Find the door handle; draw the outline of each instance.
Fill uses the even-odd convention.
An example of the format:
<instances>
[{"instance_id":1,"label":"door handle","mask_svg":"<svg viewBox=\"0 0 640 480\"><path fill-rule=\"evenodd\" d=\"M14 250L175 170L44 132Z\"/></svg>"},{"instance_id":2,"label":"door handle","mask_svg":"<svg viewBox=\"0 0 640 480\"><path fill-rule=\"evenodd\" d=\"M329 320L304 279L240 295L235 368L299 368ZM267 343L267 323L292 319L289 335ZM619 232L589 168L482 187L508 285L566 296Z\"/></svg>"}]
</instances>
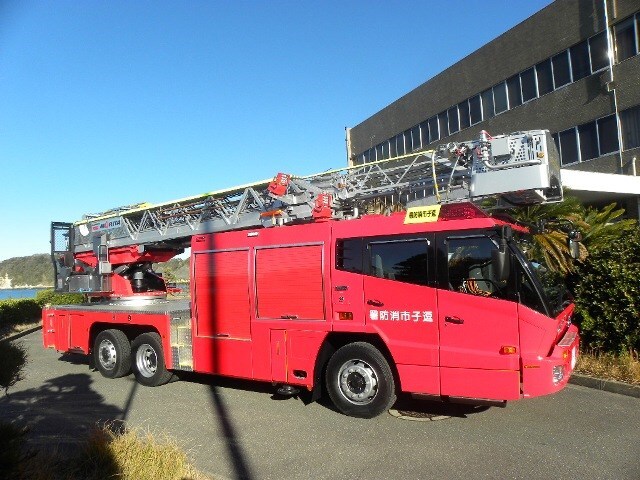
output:
<instances>
[{"instance_id":1,"label":"door handle","mask_svg":"<svg viewBox=\"0 0 640 480\"><path fill-rule=\"evenodd\" d=\"M371 299L367 301L367 304L370 305L378 307L380 307L384 306L384 303L378 300L372 299Z\"/></svg>"},{"instance_id":2,"label":"door handle","mask_svg":"<svg viewBox=\"0 0 640 480\"><path fill-rule=\"evenodd\" d=\"M464 323L464 319L458 318L460 317L450 316L445 316L445 322L449 323L458 324L462 324Z\"/></svg>"}]
</instances>

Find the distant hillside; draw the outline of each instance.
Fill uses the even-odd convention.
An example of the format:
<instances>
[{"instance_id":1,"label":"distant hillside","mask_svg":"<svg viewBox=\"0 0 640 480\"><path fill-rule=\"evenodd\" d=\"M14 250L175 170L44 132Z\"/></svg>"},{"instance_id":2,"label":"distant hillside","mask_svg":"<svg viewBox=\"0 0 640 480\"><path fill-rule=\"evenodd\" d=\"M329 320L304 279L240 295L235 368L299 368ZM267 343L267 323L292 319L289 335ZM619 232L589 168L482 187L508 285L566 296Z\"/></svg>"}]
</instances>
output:
<instances>
[{"instance_id":1,"label":"distant hillside","mask_svg":"<svg viewBox=\"0 0 640 480\"><path fill-rule=\"evenodd\" d=\"M167 282L178 282L180 283L189 281L189 258L183 259L175 258L163 263L157 263L153 265L155 272L162 273Z\"/></svg>"},{"instance_id":2,"label":"distant hillside","mask_svg":"<svg viewBox=\"0 0 640 480\"><path fill-rule=\"evenodd\" d=\"M52 286L54 282L53 275L53 268L49 254L36 254L36 255L21 257L15 257L0 262L0 288L14 288L22 286ZM168 282L175 282L188 281L189 277L189 258L185 259L175 258L163 264L154 264L154 270L160 273L163 272Z\"/></svg>"},{"instance_id":3,"label":"distant hillside","mask_svg":"<svg viewBox=\"0 0 640 480\"><path fill-rule=\"evenodd\" d=\"M52 286L54 282L53 275L53 267L49 254L37 254L29 256L11 258L0 262L0 286L5 287L36 286ZM11 285L6 285L8 279Z\"/></svg>"}]
</instances>

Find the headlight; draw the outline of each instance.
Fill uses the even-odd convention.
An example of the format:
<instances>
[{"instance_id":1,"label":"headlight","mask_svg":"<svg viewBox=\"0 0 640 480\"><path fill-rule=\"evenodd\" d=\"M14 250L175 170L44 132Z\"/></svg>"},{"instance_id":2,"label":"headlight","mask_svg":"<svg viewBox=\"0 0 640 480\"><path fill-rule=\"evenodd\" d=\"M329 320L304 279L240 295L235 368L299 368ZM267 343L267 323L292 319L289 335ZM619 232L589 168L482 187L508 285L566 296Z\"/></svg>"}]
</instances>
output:
<instances>
[{"instance_id":1,"label":"headlight","mask_svg":"<svg viewBox=\"0 0 640 480\"><path fill-rule=\"evenodd\" d=\"M554 384L557 384L564 379L564 367L563 365L553 366L553 380Z\"/></svg>"}]
</instances>

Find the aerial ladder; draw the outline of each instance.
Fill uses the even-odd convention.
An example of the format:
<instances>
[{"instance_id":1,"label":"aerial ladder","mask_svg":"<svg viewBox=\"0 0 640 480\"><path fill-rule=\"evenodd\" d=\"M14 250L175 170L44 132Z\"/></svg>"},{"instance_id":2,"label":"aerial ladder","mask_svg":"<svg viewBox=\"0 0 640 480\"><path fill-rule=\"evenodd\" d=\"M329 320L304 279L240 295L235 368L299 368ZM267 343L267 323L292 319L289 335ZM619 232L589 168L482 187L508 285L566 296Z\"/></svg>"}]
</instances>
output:
<instances>
[{"instance_id":1,"label":"aerial ladder","mask_svg":"<svg viewBox=\"0 0 640 480\"><path fill-rule=\"evenodd\" d=\"M483 130L477 140L440 145L436 149L419 151L393 158L341 168L307 176L296 176L280 173L272 179L158 204L140 204L117 208L97 214L88 214L75 223L52 222L51 231L52 257L55 270L55 290L59 292L77 292L87 294L92 301L139 298L146 299L162 298L167 294L163 278L152 270L152 264L166 261L183 252L194 235L315 221L346 220L370 213L425 205L477 201L492 196L503 206L527 205L562 201L559 157L549 131L531 130L492 137Z\"/></svg>"}]
</instances>

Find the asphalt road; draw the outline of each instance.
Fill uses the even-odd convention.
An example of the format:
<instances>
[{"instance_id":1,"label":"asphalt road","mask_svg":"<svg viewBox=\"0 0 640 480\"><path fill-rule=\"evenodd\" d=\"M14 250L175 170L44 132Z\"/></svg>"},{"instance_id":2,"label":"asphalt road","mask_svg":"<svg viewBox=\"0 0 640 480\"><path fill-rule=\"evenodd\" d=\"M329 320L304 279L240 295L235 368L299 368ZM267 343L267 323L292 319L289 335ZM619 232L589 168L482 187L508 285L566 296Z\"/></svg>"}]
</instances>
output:
<instances>
[{"instance_id":1,"label":"asphalt road","mask_svg":"<svg viewBox=\"0 0 640 480\"><path fill-rule=\"evenodd\" d=\"M544 479L640 479L640 399L571 385L557 395L511 403L505 408L444 407L438 404L421 403L420 412L450 418L427 421L408 421L387 414L368 421L346 417L321 404L306 404L295 398L280 400L273 397L270 386L247 382L235 382L197 375L157 388L138 387L132 376L110 381L90 368L84 356L64 356L41 347L40 331L20 339L29 349L30 363L24 379L11 389L9 395L0 397L0 417L30 424L32 443L48 447L73 448L78 439L100 420L121 419L134 426L147 426L154 432L164 431L176 438L184 446L199 469L216 478L294 479L391 478L413 479L434 478L442 479L511 478Z\"/></svg>"}]
</instances>

